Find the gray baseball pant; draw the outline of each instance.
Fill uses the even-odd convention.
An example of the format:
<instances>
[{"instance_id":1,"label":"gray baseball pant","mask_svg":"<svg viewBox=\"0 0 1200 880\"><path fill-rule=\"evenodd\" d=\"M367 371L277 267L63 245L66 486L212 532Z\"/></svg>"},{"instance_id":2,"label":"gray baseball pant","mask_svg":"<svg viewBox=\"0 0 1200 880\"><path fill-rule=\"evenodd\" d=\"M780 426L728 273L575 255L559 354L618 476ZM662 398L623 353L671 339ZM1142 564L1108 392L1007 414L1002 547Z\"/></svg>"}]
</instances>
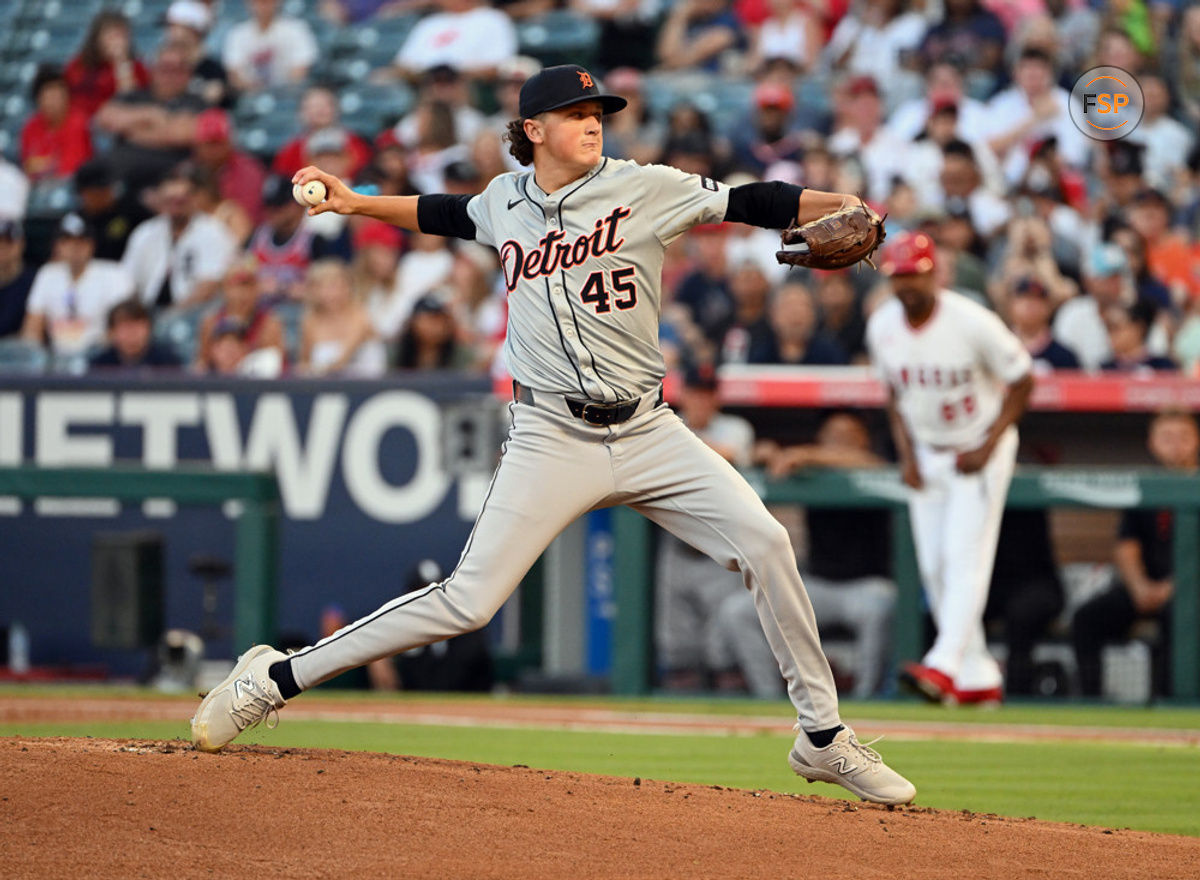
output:
<instances>
[{"instance_id":1,"label":"gray baseball pant","mask_svg":"<svg viewBox=\"0 0 1200 880\"><path fill-rule=\"evenodd\" d=\"M667 406L658 404L658 389L644 395L633 417L621 424L598 428L572 416L562 396L535 391L535 405L512 404L512 428L481 510L455 570L446 580L397 598L291 658L291 669L302 690L370 661L486 626L550 542L570 523L589 510L626 504L731 570L740 570L803 727L809 730L829 729L840 723L835 685L820 644L813 611L799 574L788 534L738 472L692 433Z\"/></svg>"}]
</instances>

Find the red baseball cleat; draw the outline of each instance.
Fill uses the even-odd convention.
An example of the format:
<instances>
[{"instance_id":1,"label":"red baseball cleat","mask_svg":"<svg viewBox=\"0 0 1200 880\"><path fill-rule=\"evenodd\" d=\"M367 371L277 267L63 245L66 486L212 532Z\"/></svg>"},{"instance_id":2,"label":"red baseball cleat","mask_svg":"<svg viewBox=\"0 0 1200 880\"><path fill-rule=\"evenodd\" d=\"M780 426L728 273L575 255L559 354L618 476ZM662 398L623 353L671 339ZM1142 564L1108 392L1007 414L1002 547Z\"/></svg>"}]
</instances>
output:
<instances>
[{"instance_id":1,"label":"red baseball cleat","mask_svg":"<svg viewBox=\"0 0 1200 880\"><path fill-rule=\"evenodd\" d=\"M962 705L972 705L999 706L1003 701L1003 692L1001 687L970 690L955 690L952 696L955 702Z\"/></svg>"},{"instance_id":2,"label":"red baseball cleat","mask_svg":"<svg viewBox=\"0 0 1200 880\"><path fill-rule=\"evenodd\" d=\"M900 675L900 682L928 701L939 704L956 700L956 692L951 679L939 670L917 663L910 662L905 665Z\"/></svg>"}]
</instances>

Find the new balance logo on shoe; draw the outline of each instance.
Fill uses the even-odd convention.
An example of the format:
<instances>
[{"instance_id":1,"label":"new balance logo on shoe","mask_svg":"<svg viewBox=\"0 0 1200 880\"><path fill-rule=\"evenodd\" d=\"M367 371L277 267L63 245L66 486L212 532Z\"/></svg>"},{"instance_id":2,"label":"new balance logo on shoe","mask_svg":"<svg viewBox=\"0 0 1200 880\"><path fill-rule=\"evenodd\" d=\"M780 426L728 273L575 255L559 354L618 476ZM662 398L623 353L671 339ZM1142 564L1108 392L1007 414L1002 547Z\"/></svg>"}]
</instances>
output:
<instances>
[{"instance_id":1,"label":"new balance logo on shoe","mask_svg":"<svg viewBox=\"0 0 1200 880\"><path fill-rule=\"evenodd\" d=\"M243 698L243 690L247 690L252 694L257 690L257 686L254 681L252 673L248 672L244 678L236 679L234 683L235 695L235 699L239 700Z\"/></svg>"},{"instance_id":2,"label":"new balance logo on shoe","mask_svg":"<svg viewBox=\"0 0 1200 880\"><path fill-rule=\"evenodd\" d=\"M830 761L831 766L836 766L838 774L846 775L856 769L858 765L850 763L848 759L844 756L839 755Z\"/></svg>"}]
</instances>

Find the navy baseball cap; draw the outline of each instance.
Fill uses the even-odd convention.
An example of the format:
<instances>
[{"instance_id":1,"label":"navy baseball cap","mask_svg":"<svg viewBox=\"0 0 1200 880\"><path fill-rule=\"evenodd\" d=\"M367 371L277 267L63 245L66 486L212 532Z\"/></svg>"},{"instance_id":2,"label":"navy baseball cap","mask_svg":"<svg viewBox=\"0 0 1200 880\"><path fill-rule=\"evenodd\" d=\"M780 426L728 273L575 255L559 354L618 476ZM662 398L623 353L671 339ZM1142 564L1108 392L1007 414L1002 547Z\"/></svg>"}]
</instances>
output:
<instances>
[{"instance_id":1,"label":"navy baseball cap","mask_svg":"<svg viewBox=\"0 0 1200 880\"><path fill-rule=\"evenodd\" d=\"M708 364L694 364L688 366L684 372L684 387L712 391L718 390L719 384L714 367Z\"/></svg>"},{"instance_id":2,"label":"navy baseball cap","mask_svg":"<svg viewBox=\"0 0 1200 880\"><path fill-rule=\"evenodd\" d=\"M58 227L58 237L65 238L81 238L92 239L93 231L89 223L79 214L73 212L65 215L61 220Z\"/></svg>"},{"instance_id":3,"label":"navy baseball cap","mask_svg":"<svg viewBox=\"0 0 1200 880\"><path fill-rule=\"evenodd\" d=\"M602 93L592 75L585 69L577 65L560 65L546 68L527 79L520 90L519 103L519 114L524 119L586 100L596 100L601 102L604 114L616 113L627 105L626 98Z\"/></svg>"}]
</instances>

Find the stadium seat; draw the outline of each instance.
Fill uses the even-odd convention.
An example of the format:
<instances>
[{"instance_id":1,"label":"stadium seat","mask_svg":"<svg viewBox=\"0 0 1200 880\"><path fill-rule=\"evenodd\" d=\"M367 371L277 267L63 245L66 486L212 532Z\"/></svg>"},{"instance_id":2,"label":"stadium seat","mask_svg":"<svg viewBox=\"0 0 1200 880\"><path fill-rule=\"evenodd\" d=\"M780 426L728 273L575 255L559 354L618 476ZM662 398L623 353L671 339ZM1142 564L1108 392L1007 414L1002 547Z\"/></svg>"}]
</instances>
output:
<instances>
[{"instance_id":1,"label":"stadium seat","mask_svg":"<svg viewBox=\"0 0 1200 880\"><path fill-rule=\"evenodd\" d=\"M103 0L27 0L23 3L10 1L2 5L11 7L13 24L17 27L32 28L55 24L65 27L73 28L76 40L81 42L86 29L86 25L103 4Z\"/></svg>"},{"instance_id":2,"label":"stadium seat","mask_svg":"<svg viewBox=\"0 0 1200 880\"><path fill-rule=\"evenodd\" d=\"M7 119L0 123L0 155L15 164L19 164L20 144L20 133L21 127L19 120Z\"/></svg>"},{"instance_id":3,"label":"stadium seat","mask_svg":"<svg viewBox=\"0 0 1200 880\"><path fill-rule=\"evenodd\" d=\"M45 371L49 360L47 353L41 346L23 339L13 337L0 339L0 373L37 374Z\"/></svg>"},{"instance_id":4,"label":"stadium seat","mask_svg":"<svg viewBox=\"0 0 1200 880\"><path fill-rule=\"evenodd\" d=\"M238 126L236 133L237 144L243 149L254 154L268 164L274 159L275 154L296 134L297 124L292 114L279 114Z\"/></svg>"},{"instance_id":5,"label":"stadium seat","mask_svg":"<svg viewBox=\"0 0 1200 880\"><path fill-rule=\"evenodd\" d=\"M215 17L219 20L235 24L250 18L250 13L245 0L223 0L220 6L219 14Z\"/></svg>"},{"instance_id":6,"label":"stadium seat","mask_svg":"<svg viewBox=\"0 0 1200 880\"><path fill-rule=\"evenodd\" d=\"M279 319L283 326L285 337L285 344L288 363L295 364L298 359L300 348L300 330L304 309L303 303L292 301L283 301L273 306L271 311Z\"/></svg>"},{"instance_id":7,"label":"stadium seat","mask_svg":"<svg viewBox=\"0 0 1200 880\"><path fill-rule=\"evenodd\" d=\"M696 95L708 92L713 86L716 79L713 75L700 71L678 71L670 72L649 73L645 77L642 92L652 115L658 118L665 118L673 107L682 102L697 104Z\"/></svg>"},{"instance_id":8,"label":"stadium seat","mask_svg":"<svg viewBox=\"0 0 1200 880\"><path fill-rule=\"evenodd\" d=\"M352 69L360 73L353 79L344 80L348 82L362 82L370 71L389 68L393 63L396 55L418 20L420 16L397 16L341 29L331 45L330 61L342 63L332 65L339 71Z\"/></svg>"},{"instance_id":9,"label":"stadium seat","mask_svg":"<svg viewBox=\"0 0 1200 880\"><path fill-rule=\"evenodd\" d=\"M576 63L589 67L594 60L600 29L594 20L561 9L517 24L520 53L535 57L546 66L569 63Z\"/></svg>"},{"instance_id":10,"label":"stadium seat","mask_svg":"<svg viewBox=\"0 0 1200 880\"><path fill-rule=\"evenodd\" d=\"M202 322L212 307L192 309L181 312L172 312L156 318L152 335L155 340L171 347L185 364L190 364L195 360L199 339L199 329Z\"/></svg>"},{"instance_id":11,"label":"stadium seat","mask_svg":"<svg viewBox=\"0 0 1200 880\"><path fill-rule=\"evenodd\" d=\"M49 368L52 373L76 376L82 375L87 372L90 358L96 351L95 347L87 351L70 354L63 354L59 353L53 354L50 358Z\"/></svg>"},{"instance_id":12,"label":"stadium seat","mask_svg":"<svg viewBox=\"0 0 1200 880\"><path fill-rule=\"evenodd\" d=\"M12 59L0 63L0 94L11 95L15 92L19 92L24 96L29 97L29 89L36 75L37 67L36 62L20 59Z\"/></svg>"},{"instance_id":13,"label":"stadium seat","mask_svg":"<svg viewBox=\"0 0 1200 880\"><path fill-rule=\"evenodd\" d=\"M318 16L319 0L284 0L280 5L280 11L281 15L297 18L308 19Z\"/></svg>"},{"instance_id":14,"label":"stadium seat","mask_svg":"<svg viewBox=\"0 0 1200 880\"><path fill-rule=\"evenodd\" d=\"M344 86L339 92L340 109L343 121L347 127L371 138L384 128L393 125L411 109L414 103L412 90L402 84L363 84Z\"/></svg>"},{"instance_id":15,"label":"stadium seat","mask_svg":"<svg viewBox=\"0 0 1200 880\"><path fill-rule=\"evenodd\" d=\"M4 61L16 60L31 62L36 64L47 63L62 65L77 51L82 32L78 25L71 29L59 30L42 25L34 29L20 29L10 33L4 44Z\"/></svg>"},{"instance_id":16,"label":"stadium seat","mask_svg":"<svg viewBox=\"0 0 1200 880\"><path fill-rule=\"evenodd\" d=\"M116 7L132 22L140 21L145 22L156 20L161 24L172 0L125 0Z\"/></svg>"},{"instance_id":17,"label":"stadium seat","mask_svg":"<svg viewBox=\"0 0 1200 880\"><path fill-rule=\"evenodd\" d=\"M702 112L709 116L718 131L728 136L745 120L747 111L752 105L754 83L748 80L728 79L718 79L711 88L697 96L697 103Z\"/></svg>"},{"instance_id":18,"label":"stadium seat","mask_svg":"<svg viewBox=\"0 0 1200 880\"><path fill-rule=\"evenodd\" d=\"M827 118L832 112L830 97L832 90L832 83L828 74L813 73L800 78L794 92L799 113L804 116L811 118L822 119Z\"/></svg>"},{"instance_id":19,"label":"stadium seat","mask_svg":"<svg viewBox=\"0 0 1200 880\"><path fill-rule=\"evenodd\" d=\"M24 91L12 91L0 98L0 118L7 120L20 120L22 124L26 121L33 110L31 102Z\"/></svg>"},{"instance_id":20,"label":"stadium seat","mask_svg":"<svg viewBox=\"0 0 1200 880\"><path fill-rule=\"evenodd\" d=\"M27 214L31 217L52 217L56 220L73 208L75 199L71 181L67 179L51 179L39 182L31 188L27 205Z\"/></svg>"},{"instance_id":21,"label":"stadium seat","mask_svg":"<svg viewBox=\"0 0 1200 880\"><path fill-rule=\"evenodd\" d=\"M310 72L310 78L317 82L325 84L335 88L340 88L353 83L365 81L369 76L373 68L370 62L362 58L350 56L339 58L326 58L319 60Z\"/></svg>"},{"instance_id":22,"label":"stadium seat","mask_svg":"<svg viewBox=\"0 0 1200 880\"><path fill-rule=\"evenodd\" d=\"M265 119L286 116L294 121L303 92L303 86L287 85L244 94L240 97L234 109L234 118L238 123L257 122Z\"/></svg>"},{"instance_id":23,"label":"stadium seat","mask_svg":"<svg viewBox=\"0 0 1200 880\"><path fill-rule=\"evenodd\" d=\"M27 210L25 222L26 258L30 264L37 265L49 259L59 223L63 215L75 207L75 198L71 181L67 179L41 181L32 187L27 201Z\"/></svg>"},{"instance_id":24,"label":"stadium seat","mask_svg":"<svg viewBox=\"0 0 1200 880\"><path fill-rule=\"evenodd\" d=\"M28 90L20 86L6 88L0 84L0 95L7 94L6 98L0 98L0 153L19 164L20 144L20 135L31 109L26 94Z\"/></svg>"}]
</instances>

